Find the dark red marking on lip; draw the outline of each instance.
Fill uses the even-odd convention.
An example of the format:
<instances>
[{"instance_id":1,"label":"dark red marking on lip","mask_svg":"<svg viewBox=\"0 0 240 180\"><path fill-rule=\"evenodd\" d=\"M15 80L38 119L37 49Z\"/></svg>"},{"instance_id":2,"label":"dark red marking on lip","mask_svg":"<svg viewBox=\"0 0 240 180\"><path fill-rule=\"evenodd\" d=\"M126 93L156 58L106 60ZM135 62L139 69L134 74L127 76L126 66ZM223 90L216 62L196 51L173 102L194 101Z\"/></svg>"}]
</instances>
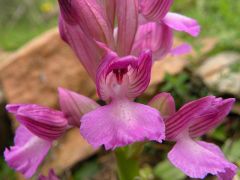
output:
<instances>
[{"instance_id":1,"label":"dark red marking on lip","mask_svg":"<svg viewBox=\"0 0 240 180\"><path fill-rule=\"evenodd\" d=\"M124 68L120 69L113 69L113 72L116 76L117 81L120 85L122 83L123 75L127 73L127 68Z\"/></svg>"}]
</instances>

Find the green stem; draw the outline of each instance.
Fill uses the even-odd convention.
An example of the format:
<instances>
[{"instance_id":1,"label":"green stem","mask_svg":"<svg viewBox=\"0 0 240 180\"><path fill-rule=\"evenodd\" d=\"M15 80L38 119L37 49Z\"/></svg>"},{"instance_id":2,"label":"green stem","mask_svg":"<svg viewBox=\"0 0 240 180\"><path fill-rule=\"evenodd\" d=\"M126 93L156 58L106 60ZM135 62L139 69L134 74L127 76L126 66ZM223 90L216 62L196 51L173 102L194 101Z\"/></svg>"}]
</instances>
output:
<instances>
[{"instance_id":1,"label":"green stem","mask_svg":"<svg viewBox=\"0 0 240 180\"><path fill-rule=\"evenodd\" d=\"M120 180L133 180L137 178L135 177L139 177L139 166L138 157L134 156L129 156L128 150L127 150L123 148L118 148L120 149L115 150L115 154L117 162L118 170L118 175Z\"/></svg>"}]
</instances>

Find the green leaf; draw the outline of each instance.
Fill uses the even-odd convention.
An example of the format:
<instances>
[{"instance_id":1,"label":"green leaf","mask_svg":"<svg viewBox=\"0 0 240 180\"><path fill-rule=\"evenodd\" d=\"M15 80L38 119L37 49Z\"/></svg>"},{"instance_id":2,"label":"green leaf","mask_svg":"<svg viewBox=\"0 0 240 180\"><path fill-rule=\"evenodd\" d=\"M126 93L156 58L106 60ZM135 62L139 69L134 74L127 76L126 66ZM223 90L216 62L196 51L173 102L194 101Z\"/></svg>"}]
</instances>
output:
<instances>
[{"instance_id":1,"label":"green leaf","mask_svg":"<svg viewBox=\"0 0 240 180\"><path fill-rule=\"evenodd\" d=\"M156 177L161 179L164 180L174 179L175 180L182 180L186 177L181 171L176 168L171 164L170 163L168 160L164 160L166 161L159 162L154 169L154 173Z\"/></svg>"},{"instance_id":2,"label":"green leaf","mask_svg":"<svg viewBox=\"0 0 240 180\"><path fill-rule=\"evenodd\" d=\"M15 172L11 169L10 169L3 159L1 157L0 159L0 179L3 180L15 180L16 178Z\"/></svg>"},{"instance_id":3,"label":"green leaf","mask_svg":"<svg viewBox=\"0 0 240 180\"><path fill-rule=\"evenodd\" d=\"M229 140L226 141L223 146L223 150L227 157L230 161L235 162L240 165L240 140L233 141L229 139Z\"/></svg>"},{"instance_id":4,"label":"green leaf","mask_svg":"<svg viewBox=\"0 0 240 180\"><path fill-rule=\"evenodd\" d=\"M76 180L80 179L83 180L88 180L92 178L99 170L100 168L97 162L95 161L97 160L93 160L82 164L79 168L73 175L73 179Z\"/></svg>"}]
</instances>

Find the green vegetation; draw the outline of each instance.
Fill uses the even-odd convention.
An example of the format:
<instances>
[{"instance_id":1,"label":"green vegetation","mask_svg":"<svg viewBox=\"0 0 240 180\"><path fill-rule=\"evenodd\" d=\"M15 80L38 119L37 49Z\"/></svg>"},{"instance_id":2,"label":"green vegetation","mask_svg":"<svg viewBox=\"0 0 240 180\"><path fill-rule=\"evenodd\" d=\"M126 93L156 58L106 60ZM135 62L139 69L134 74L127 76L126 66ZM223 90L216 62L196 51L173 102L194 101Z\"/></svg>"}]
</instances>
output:
<instances>
[{"instance_id":1,"label":"green vegetation","mask_svg":"<svg viewBox=\"0 0 240 180\"><path fill-rule=\"evenodd\" d=\"M9 168L4 161L4 160L1 156L0 158L0 179L3 180L15 180L16 178L14 171Z\"/></svg>"},{"instance_id":2,"label":"green vegetation","mask_svg":"<svg viewBox=\"0 0 240 180\"><path fill-rule=\"evenodd\" d=\"M8 1L0 0L0 9L1 13L0 20L0 48L8 51L17 49L30 40L34 37L40 34L48 29L57 25L57 10L56 1L52 0L41 0L37 1L25 0L10 0Z\"/></svg>"},{"instance_id":3,"label":"green vegetation","mask_svg":"<svg viewBox=\"0 0 240 180\"><path fill-rule=\"evenodd\" d=\"M239 45L240 33L239 29L240 29L239 17L238 16L240 13L240 1L230 0L219 0L215 1L203 0L187 0L183 2L181 1L175 1L174 8L173 6L173 11L176 11L194 18L198 20L202 27L201 36L199 37L210 36L217 37L220 41L222 45L229 46L235 45Z\"/></svg>"}]
</instances>

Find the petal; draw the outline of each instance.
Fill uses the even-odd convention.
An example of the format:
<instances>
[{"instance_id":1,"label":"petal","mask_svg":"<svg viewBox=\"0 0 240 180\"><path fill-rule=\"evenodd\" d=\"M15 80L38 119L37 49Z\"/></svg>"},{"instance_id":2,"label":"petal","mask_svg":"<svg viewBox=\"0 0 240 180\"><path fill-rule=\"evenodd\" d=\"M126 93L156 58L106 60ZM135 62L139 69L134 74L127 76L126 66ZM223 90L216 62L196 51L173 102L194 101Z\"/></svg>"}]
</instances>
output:
<instances>
[{"instance_id":1,"label":"petal","mask_svg":"<svg viewBox=\"0 0 240 180\"><path fill-rule=\"evenodd\" d=\"M51 146L51 142L47 141L44 140L34 135L23 126L21 126L17 129L15 137L15 146L11 147L10 149L6 149L4 153L5 159L9 166L17 171L22 173L27 178L29 178L33 176L37 169L39 165L47 154Z\"/></svg>"},{"instance_id":2,"label":"petal","mask_svg":"<svg viewBox=\"0 0 240 180\"><path fill-rule=\"evenodd\" d=\"M140 55L138 59L138 64L136 68L134 68L130 69L128 74L129 78L129 83L127 97L132 99L139 96L140 95L146 90L150 82L151 77L152 59L152 55L151 51L143 51Z\"/></svg>"},{"instance_id":3,"label":"petal","mask_svg":"<svg viewBox=\"0 0 240 180\"><path fill-rule=\"evenodd\" d=\"M195 37L196 36L198 36L200 32L200 26L197 21L191 18L175 13L167 13L167 15L163 18L163 22L171 28L178 31L183 31Z\"/></svg>"},{"instance_id":4,"label":"petal","mask_svg":"<svg viewBox=\"0 0 240 180\"><path fill-rule=\"evenodd\" d=\"M66 89L60 88L58 89L60 102L61 109L65 116L68 120L68 124L79 127L80 125L80 120L83 114L84 114L99 107L99 106L96 102L91 99L76 93L68 90Z\"/></svg>"},{"instance_id":5,"label":"petal","mask_svg":"<svg viewBox=\"0 0 240 180\"><path fill-rule=\"evenodd\" d=\"M146 18L152 21L158 21L158 22L165 17L165 16L169 10L173 2L173 0L139 0L140 2L140 11L145 17Z\"/></svg>"},{"instance_id":6,"label":"petal","mask_svg":"<svg viewBox=\"0 0 240 180\"><path fill-rule=\"evenodd\" d=\"M116 6L117 18L118 26L117 45L117 53L121 56L125 56L130 54L134 40L138 25L138 0L123 0L119 1L120 0L116 1Z\"/></svg>"},{"instance_id":7,"label":"petal","mask_svg":"<svg viewBox=\"0 0 240 180\"><path fill-rule=\"evenodd\" d=\"M31 104L27 105L19 106L18 109L15 114L16 115L16 119L22 124L30 131L37 136L46 140L51 141L58 139L65 131L67 126L67 119L65 119L64 114L61 112L37 105ZM10 105L6 107L11 110L14 105Z\"/></svg>"},{"instance_id":8,"label":"petal","mask_svg":"<svg viewBox=\"0 0 240 180\"><path fill-rule=\"evenodd\" d=\"M201 136L210 130L213 129L219 125L224 119L231 110L235 100L234 98L231 98L224 100L221 98L216 98L212 103L211 107L204 112L201 116L193 120L193 124L190 126L189 131L191 137L196 137Z\"/></svg>"},{"instance_id":9,"label":"petal","mask_svg":"<svg viewBox=\"0 0 240 180\"><path fill-rule=\"evenodd\" d=\"M68 24L78 26L82 29L82 31L90 36L94 39L101 42L106 43L108 46L113 47L113 36L112 34L113 30L104 8L104 6L100 4L98 0L58 0L60 8L61 16L63 17L63 21Z\"/></svg>"},{"instance_id":10,"label":"petal","mask_svg":"<svg viewBox=\"0 0 240 180\"><path fill-rule=\"evenodd\" d=\"M104 5L108 18L111 24L112 29L114 29L115 18L116 8L116 0L101 0Z\"/></svg>"},{"instance_id":11,"label":"petal","mask_svg":"<svg viewBox=\"0 0 240 180\"><path fill-rule=\"evenodd\" d=\"M59 179L56 175L53 169L52 168L49 172L48 176L46 177L42 175L41 174L38 178L38 180L59 180Z\"/></svg>"},{"instance_id":12,"label":"petal","mask_svg":"<svg viewBox=\"0 0 240 180\"><path fill-rule=\"evenodd\" d=\"M181 45L180 45L175 48L171 50L171 55L175 56L187 54L191 52L192 50L192 46L186 43L185 43Z\"/></svg>"},{"instance_id":13,"label":"petal","mask_svg":"<svg viewBox=\"0 0 240 180\"><path fill-rule=\"evenodd\" d=\"M167 117L171 116L172 115L176 112L174 99L171 95L170 93L164 93L166 92L162 93L161 93L152 98L148 104L150 106L158 110L164 118Z\"/></svg>"},{"instance_id":14,"label":"petal","mask_svg":"<svg viewBox=\"0 0 240 180\"><path fill-rule=\"evenodd\" d=\"M84 115L81 120L81 124L80 131L83 136L89 143L95 147L100 147L98 146L104 145L106 149L113 149L117 147L124 146L135 142L147 140L155 140L161 143L165 136L165 129L163 121L158 111L148 106L124 100L121 101L114 101L110 104L99 108Z\"/></svg>"},{"instance_id":15,"label":"petal","mask_svg":"<svg viewBox=\"0 0 240 180\"><path fill-rule=\"evenodd\" d=\"M138 59L133 56L128 56L120 58L113 52L109 52L107 56L105 57L103 62L100 66L97 73L97 87L98 93L100 98L106 101L113 99L126 98L133 99L143 93L148 86L150 81L152 63L151 52L149 51L144 51Z\"/></svg>"},{"instance_id":16,"label":"petal","mask_svg":"<svg viewBox=\"0 0 240 180\"><path fill-rule=\"evenodd\" d=\"M189 127L194 119L198 118L203 112L206 112L206 109L210 107L211 103L214 101L215 97L213 96L209 96L202 98L188 103L183 106L183 107L170 117L165 120L166 130L166 138L169 140L175 140L179 134L187 130L188 130Z\"/></svg>"},{"instance_id":17,"label":"petal","mask_svg":"<svg viewBox=\"0 0 240 180\"><path fill-rule=\"evenodd\" d=\"M224 157L220 149L216 145L200 141L196 142L189 138L184 138L179 140L178 140L176 144L170 152L169 151L168 157L172 164L184 172L184 173L192 178L204 178L208 174L217 175L225 179L232 179L236 172L237 168L235 165L227 161Z\"/></svg>"},{"instance_id":18,"label":"petal","mask_svg":"<svg viewBox=\"0 0 240 180\"><path fill-rule=\"evenodd\" d=\"M171 28L170 28L164 24L154 23L156 22L150 22L152 23L147 23L139 26L138 29L133 46L132 50L132 54L136 56L138 56L142 51L147 50L151 50L153 54L153 58L154 60L158 60L162 58L171 51L173 43L173 34Z\"/></svg>"},{"instance_id":19,"label":"petal","mask_svg":"<svg viewBox=\"0 0 240 180\"><path fill-rule=\"evenodd\" d=\"M65 22L61 16L59 18L59 29L62 39L68 43L74 51L77 56L82 64L93 80L95 80L96 74L97 69L105 53L90 36L85 33L77 23L77 25L73 25Z\"/></svg>"},{"instance_id":20,"label":"petal","mask_svg":"<svg viewBox=\"0 0 240 180\"><path fill-rule=\"evenodd\" d=\"M19 108L28 104L7 104L6 106L6 110L11 113L16 114Z\"/></svg>"}]
</instances>

